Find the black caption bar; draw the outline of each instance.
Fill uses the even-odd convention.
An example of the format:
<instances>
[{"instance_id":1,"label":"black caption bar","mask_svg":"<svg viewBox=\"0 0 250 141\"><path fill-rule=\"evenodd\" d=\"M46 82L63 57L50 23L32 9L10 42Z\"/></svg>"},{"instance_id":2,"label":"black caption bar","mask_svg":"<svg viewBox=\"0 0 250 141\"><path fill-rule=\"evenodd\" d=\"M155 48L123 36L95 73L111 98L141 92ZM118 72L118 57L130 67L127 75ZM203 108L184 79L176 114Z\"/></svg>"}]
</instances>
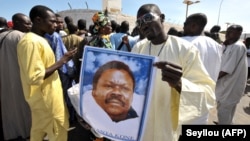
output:
<instances>
[{"instance_id":1,"label":"black caption bar","mask_svg":"<svg viewBox=\"0 0 250 141\"><path fill-rule=\"evenodd\" d=\"M250 141L250 125L182 125L182 139L186 141L198 141L196 140L203 141L212 141L214 138L214 141L218 140L223 141Z\"/></svg>"}]
</instances>

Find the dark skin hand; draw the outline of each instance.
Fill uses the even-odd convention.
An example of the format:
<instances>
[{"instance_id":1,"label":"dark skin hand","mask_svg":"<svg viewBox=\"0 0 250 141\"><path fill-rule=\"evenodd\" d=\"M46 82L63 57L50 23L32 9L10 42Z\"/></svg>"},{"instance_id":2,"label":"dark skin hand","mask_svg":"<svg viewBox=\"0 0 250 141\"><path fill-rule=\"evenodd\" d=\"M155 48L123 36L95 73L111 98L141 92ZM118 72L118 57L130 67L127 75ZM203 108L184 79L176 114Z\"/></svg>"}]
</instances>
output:
<instances>
[{"instance_id":1,"label":"dark skin hand","mask_svg":"<svg viewBox=\"0 0 250 141\"><path fill-rule=\"evenodd\" d=\"M123 43L127 46L129 53L131 50L131 48L129 42L128 36L124 36L122 39Z\"/></svg>"},{"instance_id":2,"label":"dark skin hand","mask_svg":"<svg viewBox=\"0 0 250 141\"><path fill-rule=\"evenodd\" d=\"M77 48L76 48L72 50L71 50L64 54L64 56L58 61L54 64L48 68L46 68L45 76L44 79L45 79L51 75L52 74L64 64L66 63L73 58L73 57L77 52Z\"/></svg>"},{"instance_id":3,"label":"dark skin hand","mask_svg":"<svg viewBox=\"0 0 250 141\"><path fill-rule=\"evenodd\" d=\"M181 78L183 74L182 72L182 68L180 66L164 61L160 61L162 62L157 62L152 65L160 69L161 69L162 73L162 80L168 82L169 85L174 88L180 93L181 91L181 86L182 86L181 82Z\"/></svg>"}]
</instances>

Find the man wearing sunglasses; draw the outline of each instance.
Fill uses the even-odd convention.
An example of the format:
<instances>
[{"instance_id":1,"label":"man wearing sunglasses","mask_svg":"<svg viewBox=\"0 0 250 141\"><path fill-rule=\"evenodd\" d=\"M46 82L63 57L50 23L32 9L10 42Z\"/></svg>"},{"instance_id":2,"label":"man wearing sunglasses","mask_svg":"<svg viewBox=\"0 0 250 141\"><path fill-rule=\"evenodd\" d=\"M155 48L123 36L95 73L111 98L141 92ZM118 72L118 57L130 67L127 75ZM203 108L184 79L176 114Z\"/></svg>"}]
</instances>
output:
<instances>
[{"instance_id":1,"label":"man wearing sunglasses","mask_svg":"<svg viewBox=\"0 0 250 141\"><path fill-rule=\"evenodd\" d=\"M215 83L209 76L199 56L197 48L190 43L176 36L167 35L164 29L164 24L165 15L162 14L158 6L154 4L145 4L140 7L137 13L137 25L140 31L147 39L139 42L133 47L132 52L136 53L157 56L160 60L153 65L158 68L157 70L150 108L148 112L149 115L145 127L145 131L142 141L174 141L178 140L178 136L180 133L180 124L191 122L214 106L215 102L215 97L214 93Z\"/></svg>"}]
</instances>

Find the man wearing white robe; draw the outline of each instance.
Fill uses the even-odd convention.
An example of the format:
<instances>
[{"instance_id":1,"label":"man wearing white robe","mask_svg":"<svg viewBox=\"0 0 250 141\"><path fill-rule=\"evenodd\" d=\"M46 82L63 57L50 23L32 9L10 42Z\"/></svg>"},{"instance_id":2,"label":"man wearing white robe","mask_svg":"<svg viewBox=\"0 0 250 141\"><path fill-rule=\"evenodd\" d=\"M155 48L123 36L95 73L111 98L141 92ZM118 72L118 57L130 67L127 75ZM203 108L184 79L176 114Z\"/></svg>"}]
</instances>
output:
<instances>
[{"instance_id":1,"label":"man wearing white robe","mask_svg":"<svg viewBox=\"0 0 250 141\"><path fill-rule=\"evenodd\" d=\"M203 63L211 78L216 82L219 74L221 61L222 50L222 46L215 41L211 38L203 35L201 35L203 30L207 23L207 18L205 14L201 13L196 13L187 17L187 18L184 24L184 35L182 38L190 42L196 46L200 53L200 56Z\"/></svg>"},{"instance_id":2,"label":"man wearing white robe","mask_svg":"<svg viewBox=\"0 0 250 141\"><path fill-rule=\"evenodd\" d=\"M247 75L247 66L248 68L247 59L247 50L245 46L242 41L239 41L239 38L242 32L243 28L239 25L232 25L227 29L226 36L226 40L224 43L223 47L224 49L222 57L221 69L220 71L219 78L216 84L216 94L217 108L218 124L232 124L233 122L233 118L235 113L236 107L244 93L245 87L246 87Z\"/></svg>"},{"instance_id":3,"label":"man wearing white robe","mask_svg":"<svg viewBox=\"0 0 250 141\"><path fill-rule=\"evenodd\" d=\"M166 60L177 64L182 65L184 73L182 79L182 90L180 94L175 90L169 86L166 82L162 81L161 74L161 70L158 69L156 73L156 80L154 85L154 89L151 101L151 105L149 109L149 117L148 122L146 126L145 140L152 139L152 141L163 140L169 138L171 141L174 134L174 130L183 123L192 122L201 116L207 113L209 109L213 107L215 100L214 89L215 83L209 76L206 71L200 59L198 54L198 50L188 42L183 40L177 39L179 37L169 36L162 50L162 52L159 56L159 60L162 61ZM132 51L137 53L144 54L149 54L150 41L146 40L142 42L137 43ZM160 45L153 45L152 48L155 48L155 52L159 51L162 44Z\"/></svg>"},{"instance_id":4,"label":"man wearing white robe","mask_svg":"<svg viewBox=\"0 0 250 141\"><path fill-rule=\"evenodd\" d=\"M137 25L142 33L147 38L137 43L132 50L133 53L146 54L160 57L159 58L159 64L163 64L161 67L157 65L157 69L155 82L154 84L152 97L148 114L148 119L146 122L145 133L143 136L143 141L177 141L180 133L181 126L183 123L192 122L197 118L207 113L209 109L213 107L215 103L215 98L214 91L215 83L209 76L200 58L197 48L187 41L173 36L167 36L165 33L163 23L165 16L160 10L158 6L154 4L145 4L138 9L137 16ZM174 66L180 66L179 68Z\"/></svg>"}]
</instances>

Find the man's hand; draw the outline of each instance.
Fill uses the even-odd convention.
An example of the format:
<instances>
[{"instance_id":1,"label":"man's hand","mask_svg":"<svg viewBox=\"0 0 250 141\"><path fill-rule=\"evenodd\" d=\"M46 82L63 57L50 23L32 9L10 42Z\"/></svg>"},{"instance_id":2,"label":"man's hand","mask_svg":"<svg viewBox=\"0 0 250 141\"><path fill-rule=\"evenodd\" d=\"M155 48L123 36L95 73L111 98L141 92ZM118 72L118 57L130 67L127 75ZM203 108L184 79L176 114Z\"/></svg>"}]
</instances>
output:
<instances>
[{"instance_id":1,"label":"man's hand","mask_svg":"<svg viewBox=\"0 0 250 141\"><path fill-rule=\"evenodd\" d=\"M77 52L77 48L76 48L72 50L67 52L68 53L65 53L63 57L61 59L51 66L47 68L46 69L44 79L46 79L48 77L58 69L64 64L68 62L69 60L73 58L73 57Z\"/></svg>"},{"instance_id":2,"label":"man's hand","mask_svg":"<svg viewBox=\"0 0 250 141\"><path fill-rule=\"evenodd\" d=\"M65 64L66 63L73 58L73 57L77 52L77 48L73 48L75 49L71 50L64 54L64 55L61 59L61 61Z\"/></svg>"},{"instance_id":3,"label":"man's hand","mask_svg":"<svg viewBox=\"0 0 250 141\"><path fill-rule=\"evenodd\" d=\"M174 88L179 92L181 92L181 78L183 74L182 72L182 68L180 66L167 62L163 62L164 61L160 62L157 62L153 64L156 67L162 70L162 80L168 82L169 85Z\"/></svg>"},{"instance_id":4,"label":"man's hand","mask_svg":"<svg viewBox=\"0 0 250 141\"><path fill-rule=\"evenodd\" d=\"M122 37L122 40L124 44L129 44L129 40L127 35L126 35Z\"/></svg>"}]
</instances>

